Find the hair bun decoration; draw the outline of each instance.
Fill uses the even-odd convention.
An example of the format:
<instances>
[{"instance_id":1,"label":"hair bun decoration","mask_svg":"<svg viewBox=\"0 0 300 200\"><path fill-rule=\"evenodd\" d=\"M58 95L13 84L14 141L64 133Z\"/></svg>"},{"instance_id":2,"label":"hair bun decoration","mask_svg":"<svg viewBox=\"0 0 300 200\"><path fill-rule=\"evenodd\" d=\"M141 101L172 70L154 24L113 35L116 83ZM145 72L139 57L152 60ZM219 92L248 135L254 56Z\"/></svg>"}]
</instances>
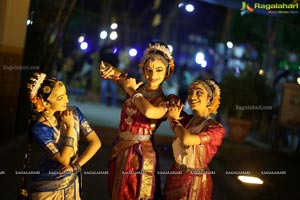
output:
<instances>
[{"instance_id":1,"label":"hair bun decoration","mask_svg":"<svg viewBox=\"0 0 300 200\"><path fill-rule=\"evenodd\" d=\"M221 91L219 86L215 80L211 79L205 81L209 86L213 88L213 98L211 102L210 109L210 110L213 114L217 114L217 109L219 108L220 102Z\"/></svg>"},{"instance_id":2,"label":"hair bun decoration","mask_svg":"<svg viewBox=\"0 0 300 200\"><path fill-rule=\"evenodd\" d=\"M29 83L28 82L27 87L30 91L30 97L34 97L38 94L37 93L43 82L46 78L46 74L37 72L35 73L34 74L32 78L30 78L31 83Z\"/></svg>"},{"instance_id":3,"label":"hair bun decoration","mask_svg":"<svg viewBox=\"0 0 300 200\"><path fill-rule=\"evenodd\" d=\"M49 86L45 86L44 88L43 86L43 92L47 94L51 92L51 88Z\"/></svg>"}]
</instances>

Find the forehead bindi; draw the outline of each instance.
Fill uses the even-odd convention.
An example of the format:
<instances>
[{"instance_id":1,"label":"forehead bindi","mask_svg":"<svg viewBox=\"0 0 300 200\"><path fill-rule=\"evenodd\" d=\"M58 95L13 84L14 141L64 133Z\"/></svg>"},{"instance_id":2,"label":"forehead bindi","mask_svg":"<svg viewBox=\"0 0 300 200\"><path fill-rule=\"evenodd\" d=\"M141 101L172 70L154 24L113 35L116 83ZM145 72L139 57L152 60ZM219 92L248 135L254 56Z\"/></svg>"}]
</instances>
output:
<instances>
[{"instance_id":1,"label":"forehead bindi","mask_svg":"<svg viewBox=\"0 0 300 200\"><path fill-rule=\"evenodd\" d=\"M155 69L162 68L162 69L166 68L166 67L163 62L162 62L159 60L152 60L154 61L150 60L146 63L145 67L146 66L148 68Z\"/></svg>"}]
</instances>

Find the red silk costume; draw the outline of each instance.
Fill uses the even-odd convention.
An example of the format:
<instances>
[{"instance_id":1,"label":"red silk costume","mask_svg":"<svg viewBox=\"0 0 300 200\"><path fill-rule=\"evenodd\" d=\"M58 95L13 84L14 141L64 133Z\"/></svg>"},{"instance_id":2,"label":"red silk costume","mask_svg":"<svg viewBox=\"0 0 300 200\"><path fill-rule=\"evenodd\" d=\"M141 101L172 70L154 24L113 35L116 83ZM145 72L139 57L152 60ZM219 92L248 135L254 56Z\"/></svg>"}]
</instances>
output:
<instances>
[{"instance_id":1,"label":"red silk costume","mask_svg":"<svg viewBox=\"0 0 300 200\"><path fill-rule=\"evenodd\" d=\"M161 197L160 185L156 183L159 179L157 172L157 156L153 146L151 138L153 133L160 124L161 120L155 120L149 119L142 114L131 101L131 98L128 98L125 103L121 111L121 120L119 126L119 133L114 143L113 149L111 153L110 160L108 167L109 173L108 178L109 188L111 199L125 200L134 200L143 198L148 199L155 199L157 194ZM165 97L160 91L159 95L153 98L149 97L148 101L154 105L157 105L164 101Z\"/></svg>"},{"instance_id":2,"label":"red silk costume","mask_svg":"<svg viewBox=\"0 0 300 200\"><path fill-rule=\"evenodd\" d=\"M211 118L206 119L204 118L194 117L191 115L187 115L179 122L192 134L199 135L201 144L197 145L192 145L186 146L182 144L179 138L175 138L172 145L175 162L171 168L169 174L168 173L164 193L164 200L177 200L181 199L194 200L204 200L211 199L212 195L212 182L210 172L208 168L208 165L217 152L219 144L220 146L226 131L223 126Z\"/></svg>"}]
</instances>

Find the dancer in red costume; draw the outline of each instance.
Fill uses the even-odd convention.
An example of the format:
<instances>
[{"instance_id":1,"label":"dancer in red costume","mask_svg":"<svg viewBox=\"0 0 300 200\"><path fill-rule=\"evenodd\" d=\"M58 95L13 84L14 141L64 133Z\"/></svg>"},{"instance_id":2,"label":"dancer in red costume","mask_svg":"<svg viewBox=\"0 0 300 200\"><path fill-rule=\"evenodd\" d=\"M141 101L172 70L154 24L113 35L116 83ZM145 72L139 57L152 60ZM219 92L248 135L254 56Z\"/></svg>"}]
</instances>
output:
<instances>
[{"instance_id":1,"label":"dancer in red costume","mask_svg":"<svg viewBox=\"0 0 300 200\"><path fill-rule=\"evenodd\" d=\"M109 187L111 199L116 200L121 200L126 199L130 200L145 199L157 199L161 198L161 194L159 182L159 178L157 174L158 167L158 160L152 142L152 135L158 127L161 122L166 116L167 109L166 104L166 98L162 90L162 83L171 76L174 70L174 62L167 45L159 42L149 43L149 45L144 53L143 59L140 65L145 79L145 83L139 82L137 84L136 79L127 77L114 67L107 63L101 61L100 69L100 73L103 78L110 79L120 86L127 94L127 97L121 111L121 120L119 126L119 132L114 144L109 163Z\"/></svg>"},{"instance_id":2,"label":"dancer in red costume","mask_svg":"<svg viewBox=\"0 0 300 200\"><path fill-rule=\"evenodd\" d=\"M221 144L226 131L221 124L214 120L211 116L212 114L216 114L220 103L220 89L214 80L206 80L204 81L195 81L189 86L188 93L188 102L190 107L193 111L193 115L188 115L180 116L183 106L180 102L180 100L176 101L174 98L170 100L170 105L168 113L168 120L172 129L176 136L172 144L174 159L175 161L168 174L164 192L164 200L177 200L181 199L196 200L206 200L211 199L212 193L212 182L208 165L217 152L218 148Z\"/></svg>"}]
</instances>

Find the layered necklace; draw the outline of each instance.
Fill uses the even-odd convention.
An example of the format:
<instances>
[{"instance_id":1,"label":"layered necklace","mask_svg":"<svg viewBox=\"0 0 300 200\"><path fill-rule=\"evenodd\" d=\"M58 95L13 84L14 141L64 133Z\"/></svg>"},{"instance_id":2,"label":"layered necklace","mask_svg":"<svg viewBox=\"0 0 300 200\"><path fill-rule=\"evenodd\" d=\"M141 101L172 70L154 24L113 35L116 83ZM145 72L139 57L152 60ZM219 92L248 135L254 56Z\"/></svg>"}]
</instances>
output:
<instances>
[{"instance_id":1,"label":"layered necklace","mask_svg":"<svg viewBox=\"0 0 300 200\"><path fill-rule=\"evenodd\" d=\"M154 90L147 90L145 85L144 88L143 86L139 92L143 94L143 95L146 99L150 100L154 98L158 98L157 97L162 95L163 94L162 89L160 86L158 89Z\"/></svg>"}]
</instances>

